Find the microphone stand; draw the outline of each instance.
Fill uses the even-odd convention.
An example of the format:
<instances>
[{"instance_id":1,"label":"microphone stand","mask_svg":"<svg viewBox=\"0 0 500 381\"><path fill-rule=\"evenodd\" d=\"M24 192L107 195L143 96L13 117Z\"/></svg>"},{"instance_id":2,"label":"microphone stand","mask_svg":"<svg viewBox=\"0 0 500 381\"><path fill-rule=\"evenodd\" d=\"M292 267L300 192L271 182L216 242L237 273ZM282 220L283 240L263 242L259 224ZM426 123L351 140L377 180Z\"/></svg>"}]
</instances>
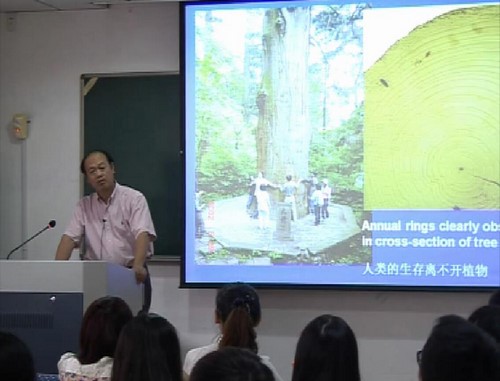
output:
<instances>
[{"instance_id":1,"label":"microphone stand","mask_svg":"<svg viewBox=\"0 0 500 381\"><path fill-rule=\"evenodd\" d=\"M9 260L11 255L17 250L32 240L45 231L51 228L51 227L52 226L48 225L46 226L34 235L27 240L23 242L19 245L10 251L7 256L6 259Z\"/></svg>"}]
</instances>

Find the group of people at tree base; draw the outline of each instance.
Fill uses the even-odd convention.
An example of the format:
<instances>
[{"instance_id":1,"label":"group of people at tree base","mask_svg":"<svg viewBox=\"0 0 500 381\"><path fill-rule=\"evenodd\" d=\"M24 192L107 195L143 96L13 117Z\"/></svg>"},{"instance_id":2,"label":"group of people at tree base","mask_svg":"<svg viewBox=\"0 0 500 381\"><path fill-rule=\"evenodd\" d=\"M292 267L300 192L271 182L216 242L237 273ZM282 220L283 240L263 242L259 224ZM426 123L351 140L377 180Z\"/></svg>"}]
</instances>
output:
<instances>
[{"instance_id":1,"label":"group of people at tree base","mask_svg":"<svg viewBox=\"0 0 500 381\"><path fill-rule=\"evenodd\" d=\"M314 224L319 226L321 219L329 218L329 208L332 192L328 179L324 178L320 183L315 173L312 174L308 180L302 180L294 181L292 175L287 175L285 183L280 186L272 183L264 177L263 172L259 172L256 178L251 177L249 185L249 195L246 206L247 212L251 218L255 218L259 220L259 229L270 227L270 221L271 201L267 191L270 189L279 189L282 194L283 202L290 204L291 208L291 220L294 221L298 219L297 206L297 196L299 183L304 184L306 188L307 200L307 214L313 214L315 218Z\"/></svg>"}]
</instances>

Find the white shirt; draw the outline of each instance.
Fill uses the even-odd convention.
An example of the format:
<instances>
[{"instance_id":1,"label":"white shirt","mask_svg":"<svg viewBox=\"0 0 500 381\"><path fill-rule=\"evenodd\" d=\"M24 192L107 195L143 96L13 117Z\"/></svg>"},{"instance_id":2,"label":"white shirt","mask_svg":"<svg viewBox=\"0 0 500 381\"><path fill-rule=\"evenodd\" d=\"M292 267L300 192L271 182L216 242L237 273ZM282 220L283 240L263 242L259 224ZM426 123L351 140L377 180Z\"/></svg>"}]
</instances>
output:
<instances>
[{"instance_id":1,"label":"white shirt","mask_svg":"<svg viewBox=\"0 0 500 381\"><path fill-rule=\"evenodd\" d=\"M331 197L332 189L327 185L326 185L322 187L322 192L324 201L325 200L329 200Z\"/></svg>"},{"instance_id":2,"label":"white shirt","mask_svg":"<svg viewBox=\"0 0 500 381\"><path fill-rule=\"evenodd\" d=\"M63 354L57 364L58 368L59 377L61 381L72 381L76 380L81 381L108 381L111 379L111 375L113 363L113 359L109 357L103 357L97 363L82 365L79 361L74 353L69 352L64 354Z\"/></svg>"},{"instance_id":3,"label":"white shirt","mask_svg":"<svg viewBox=\"0 0 500 381\"><path fill-rule=\"evenodd\" d=\"M127 266L134 260L134 248L135 240L141 232L146 232L155 240L156 235L147 202L143 194L136 190L116 183L115 188L107 203L100 199L96 192L82 198L78 203L71 220L64 233L78 244L82 235L85 235L85 259L92 260L102 260ZM150 243L148 258L153 252L153 244Z\"/></svg>"},{"instance_id":4,"label":"white shirt","mask_svg":"<svg viewBox=\"0 0 500 381\"><path fill-rule=\"evenodd\" d=\"M260 211L264 211L269 212L270 210L270 200L269 195L266 191L262 191L258 193L255 196L257 200L257 209Z\"/></svg>"}]
</instances>

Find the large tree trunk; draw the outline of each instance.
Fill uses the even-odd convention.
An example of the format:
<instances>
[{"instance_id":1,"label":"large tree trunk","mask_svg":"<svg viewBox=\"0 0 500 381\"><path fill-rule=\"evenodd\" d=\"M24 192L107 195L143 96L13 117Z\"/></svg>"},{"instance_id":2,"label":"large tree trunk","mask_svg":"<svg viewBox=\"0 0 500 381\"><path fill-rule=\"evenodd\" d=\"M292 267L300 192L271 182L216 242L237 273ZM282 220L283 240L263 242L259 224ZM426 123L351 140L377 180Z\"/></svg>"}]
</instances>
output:
<instances>
[{"instance_id":1,"label":"large tree trunk","mask_svg":"<svg viewBox=\"0 0 500 381\"><path fill-rule=\"evenodd\" d=\"M259 111L259 117L256 136L257 142L257 169L264 172L269 179L276 182L283 182L287 173L296 177L305 178L308 173L308 156L311 137L311 128L309 124L308 105L308 80L309 34L311 21L310 8L283 8L269 10L265 13L263 37L263 73L261 85L256 101Z\"/></svg>"}]
</instances>

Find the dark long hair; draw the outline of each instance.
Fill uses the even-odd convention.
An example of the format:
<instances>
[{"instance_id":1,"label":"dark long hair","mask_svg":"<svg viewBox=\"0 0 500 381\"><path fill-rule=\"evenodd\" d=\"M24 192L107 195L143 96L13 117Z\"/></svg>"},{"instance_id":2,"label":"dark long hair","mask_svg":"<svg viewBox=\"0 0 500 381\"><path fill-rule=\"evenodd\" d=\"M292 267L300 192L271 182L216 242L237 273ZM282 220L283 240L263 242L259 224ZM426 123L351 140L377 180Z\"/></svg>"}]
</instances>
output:
<instances>
[{"instance_id":1,"label":"dark long hair","mask_svg":"<svg viewBox=\"0 0 500 381\"><path fill-rule=\"evenodd\" d=\"M168 367L173 381L182 381L182 364L180 348L180 344L177 332L174 326L167 320L161 316L153 313L146 314L150 320L150 323L152 331L156 331L158 336L160 347L164 350Z\"/></svg>"},{"instance_id":2,"label":"dark long hair","mask_svg":"<svg viewBox=\"0 0 500 381\"><path fill-rule=\"evenodd\" d=\"M131 310L125 301L119 297L107 296L95 300L87 309L84 314L80 332L80 351L78 358L81 364L91 364L97 362L104 356L112 357L114 353L119 336L122 329L125 324L132 319L133 315Z\"/></svg>"},{"instance_id":3,"label":"dark long hair","mask_svg":"<svg viewBox=\"0 0 500 381\"><path fill-rule=\"evenodd\" d=\"M216 313L218 318L222 324L222 337L219 343L219 348L229 347L227 346L245 348L257 353L258 347L256 340L257 335L254 328L259 324L261 317L261 310L259 298L254 288L248 285L240 283L225 286L218 291L216 299Z\"/></svg>"},{"instance_id":4,"label":"dark long hair","mask_svg":"<svg viewBox=\"0 0 500 381\"><path fill-rule=\"evenodd\" d=\"M474 324L482 329L487 333L493 337L500 346L500 305L485 305L477 309L469 316L468 321Z\"/></svg>"},{"instance_id":5,"label":"dark long hair","mask_svg":"<svg viewBox=\"0 0 500 381\"><path fill-rule=\"evenodd\" d=\"M179 340L175 328L163 317L153 314L139 314L130 321L124 328L119 339L114 358L111 381L181 381L182 377Z\"/></svg>"},{"instance_id":6,"label":"dark long hair","mask_svg":"<svg viewBox=\"0 0 500 381\"><path fill-rule=\"evenodd\" d=\"M275 381L273 373L267 366L263 364L261 358L256 354L246 349L230 347L227 347L210 353L206 355L197 362L192 371L190 377L190 381L240 381L244 380L261 381Z\"/></svg>"},{"instance_id":7,"label":"dark long hair","mask_svg":"<svg viewBox=\"0 0 500 381\"><path fill-rule=\"evenodd\" d=\"M30 350L24 342L14 334L6 332L0 332L0 380L32 381L35 380L35 374L34 361Z\"/></svg>"},{"instance_id":8,"label":"dark long hair","mask_svg":"<svg viewBox=\"0 0 500 381\"><path fill-rule=\"evenodd\" d=\"M342 318L326 314L316 318L306 325L299 338L296 349L292 381L360 381L358 350L356 338L351 328Z\"/></svg>"},{"instance_id":9,"label":"dark long hair","mask_svg":"<svg viewBox=\"0 0 500 381\"><path fill-rule=\"evenodd\" d=\"M453 380L458 381L498 381L500 377L500 349L494 339L479 327L457 315L446 315L439 317L422 349L420 368L421 379L427 381Z\"/></svg>"},{"instance_id":10,"label":"dark long hair","mask_svg":"<svg viewBox=\"0 0 500 381\"><path fill-rule=\"evenodd\" d=\"M490 305L495 305L500 306L500 288L498 288L490 297L488 303Z\"/></svg>"}]
</instances>

